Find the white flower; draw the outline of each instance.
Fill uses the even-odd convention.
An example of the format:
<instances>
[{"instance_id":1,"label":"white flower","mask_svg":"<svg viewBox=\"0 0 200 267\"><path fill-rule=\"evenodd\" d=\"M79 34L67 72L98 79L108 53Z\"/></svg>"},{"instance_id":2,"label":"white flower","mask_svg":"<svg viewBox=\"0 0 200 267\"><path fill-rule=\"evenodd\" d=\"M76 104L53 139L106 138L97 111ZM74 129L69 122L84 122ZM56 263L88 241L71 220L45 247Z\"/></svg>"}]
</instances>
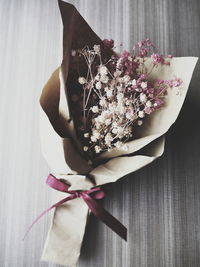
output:
<instances>
[{"instance_id":1,"label":"white flower","mask_svg":"<svg viewBox=\"0 0 200 267\"><path fill-rule=\"evenodd\" d=\"M95 86L97 90L98 89L101 89L102 87L102 85L100 81L98 81Z\"/></svg>"},{"instance_id":2,"label":"white flower","mask_svg":"<svg viewBox=\"0 0 200 267\"><path fill-rule=\"evenodd\" d=\"M91 136L91 140L92 142L96 142L98 140L93 136Z\"/></svg>"},{"instance_id":3,"label":"white flower","mask_svg":"<svg viewBox=\"0 0 200 267\"><path fill-rule=\"evenodd\" d=\"M138 117L143 118L145 115L144 111L139 111L138 113Z\"/></svg>"},{"instance_id":4,"label":"white flower","mask_svg":"<svg viewBox=\"0 0 200 267\"><path fill-rule=\"evenodd\" d=\"M118 112L123 115L126 111L126 110L125 106L121 105L119 105L118 108Z\"/></svg>"},{"instance_id":5,"label":"white flower","mask_svg":"<svg viewBox=\"0 0 200 267\"><path fill-rule=\"evenodd\" d=\"M125 75L123 78L124 82L127 83L129 82L131 78L130 77L129 75Z\"/></svg>"},{"instance_id":6,"label":"white flower","mask_svg":"<svg viewBox=\"0 0 200 267\"><path fill-rule=\"evenodd\" d=\"M117 134L118 130L117 128L113 128L112 131L113 134Z\"/></svg>"},{"instance_id":7,"label":"white flower","mask_svg":"<svg viewBox=\"0 0 200 267\"><path fill-rule=\"evenodd\" d=\"M84 137L87 138L89 137L89 133L84 133Z\"/></svg>"},{"instance_id":8,"label":"white flower","mask_svg":"<svg viewBox=\"0 0 200 267\"><path fill-rule=\"evenodd\" d=\"M142 120L138 120L137 124L139 125L137 126L141 126L143 123L143 121Z\"/></svg>"},{"instance_id":9,"label":"white flower","mask_svg":"<svg viewBox=\"0 0 200 267\"><path fill-rule=\"evenodd\" d=\"M95 127L96 125L96 129L100 129L101 128L101 124L100 123L96 123Z\"/></svg>"},{"instance_id":10,"label":"white flower","mask_svg":"<svg viewBox=\"0 0 200 267\"><path fill-rule=\"evenodd\" d=\"M124 135L129 136L130 136L132 132L132 128L130 125L128 128L127 126L124 130Z\"/></svg>"},{"instance_id":11,"label":"white flower","mask_svg":"<svg viewBox=\"0 0 200 267\"><path fill-rule=\"evenodd\" d=\"M118 101L122 99L123 99L124 95L123 93L118 93L117 96Z\"/></svg>"},{"instance_id":12,"label":"white flower","mask_svg":"<svg viewBox=\"0 0 200 267\"><path fill-rule=\"evenodd\" d=\"M77 51L73 50L72 49L71 54L73 57L76 56L76 52Z\"/></svg>"},{"instance_id":13,"label":"white flower","mask_svg":"<svg viewBox=\"0 0 200 267\"><path fill-rule=\"evenodd\" d=\"M146 94L142 93L140 95L140 101L144 103L145 102L147 101L147 97Z\"/></svg>"},{"instance_id":14,"label":"white flower","mask_svg":"<svg viewBox=\"0 0 200 267\"><path fill-rule=\"evenodd\" d=\"M114 146L118 148L122 147L123 143L121 141L117 141L114 145L116 145Z\"/></svg>"},{"instance_id":15,"label":"white flower","mask_svg":"<svg viewBox=\"0 0 200 267\"><path fill-rule=\"evenodd\" d=\"M88 81L83 77L79 77L78 80L79 83L83 85L84 84Z\"/></svg>"},{"instance_id":16,"label":"white flower","mask_svg":"<svg viewBox=\"0 0 200 267\"><path fill-rule=\"evenodd\" d=\"M93 148L95 148L95 152L98 153L101 151L101 147L97 145Z\"/></svg>"},{"instance_id":17,"label":"white flower","mask_svg":"<svg viewBox=\"0 0 200 267\"><path fill-rule=\"evenodd\" d=\"M110 112L114 112L114 111L116 107L115 101L114 103L112 102L113 103L109 103L108 107Z\"/></svg>"},{"instance_id":18,"label":"white flower","mask_svg":"<svg viewBox=\"0 0 200 267\"><path fill-rule=\"evenodd\" d=\"M99 71L101 75L106 75L108 72L108 70L106 66L102 65L101 64Z\"/></svg>"},{"instance_id":19,"label":"white flower","mask_svg":"<svg viewBox=\"0 0 200 267\"><path fill-rule=\"evenodd\" d=\"M117 89L120 93L123 89L123 88L120 84L118 87L117 85Z\"/></svg>"},{"instance_id":20,"label":"white flower","mask_svg":"<svg viewBox=\"0 0 200 267\"><path fill-rule=\"evenodd\" d=\"M84 146L83 149L85 151L89 150L88 149L88 146Z\"/></svg>"},{"instance_id":21,"label":"white flower","mask_svg":"<svg viewBox=\"0 0 200 267\"><path fill-rule=\"evenodd\" d=\"M115 121L112 123L113 127L118 127L118 125L117 121Z\"/></svg>"},{"instance_id":22,"label":"white flower","mask_svg":"<svg viewBox=\"0 0 200 267\"><path fill-rule=\"evenodd\" d=\"M102 75L100 81L103 83L108 83L109 78L108 77L107 75Z\"/></svg>"},{"instance_id":23,"label":"white flower","mask_svg":"<svg viewBox=\"0 0 200 267\"><path fill-rule=\"evenodd\" d=\"M131 56L128 56L128 60L131 61L133 60Z\"/></svg>"},{"instance_id":24,"label":"white flower","mask_svg":"<svg viewBox=\"0 0 200 267\"><path fill-rule=\"evenodd\" d=\"M101 75L97 74L94 79L98 81L100 80L100 76Z\"/></svg>"},{"instance_id":25,"label":"white flower","mask_svg":"<svg viewBox=\"0 0 200 267\"><path fill-rule=\"evenodd\" d=\"M106 119L105 122L106 127L107 126L111 124L111 119Z\"/></svg>"},{"instance_id":26,"label":"white flower","mask_svg":"<svg viewBox=\"0 0 200 267\"><path fill-rule=\"evenodd\" d=\"M135 91L140 92L141 92L141 89L137 88L135 88Z\"/></svg>"},{"instance_id":27,"label":"white flower","mask_svg":"<svg viewBox=\"0 0 200 267\"><path fill-rule=\"evenodd\" d=\"M112 97L113 95L113 91L111 90L107 90L106 94L108 98Z\"/></svg>"},{"instance_id":28,"label":"white flower","mask_svg":"<svg viewBox=\"0 0 200 267\"><path fill-rule=\"evenodd\" d=\"M100 123L103 123L105 119L102 115L99 115L99 116L95 118L95 122L96 121Z\"/></svg>"},{"instance_id":29,"label":"white flower","mask_svg":"<svg viewBox=\"0 0 200 267\"><path fill-rule=\"evenodd\" d=\"M93 133L92 137L91 135L91 140L92 142L96 142L100 137L100 133L98 131L94 130Z\"/></svg>"},{"instance_id":30,"label":"white flower","mask_svg":"<svg viewBox=\"0 0 200 267\"><path fill-rule=\"evenodd\" d=\"M105 106L107 103L105 98L103 97L99 102L99 103L101 106Z\"/></svg>"},{"instance_id":31,"label":"white flower","mask_svg":"<svg viewBox=\"0 0 200 267\"><path fill-rule=\"evenodd\" d=\"M143 89L147 87L147 82L143 82L142 81L141 86Z\"/></svg>"},{"instance_id":32,"label":"white flower","mask_svg":"<svg viewBox=\"0 0 200 267\"><path fill-rule=\"evenodd\" d=\"M117 128L117 133L119 136L123 136L124 130L124 128L120 126Z\"/></svg>"},{"instance_id":33,"label":"white flower","mask_svg":"<svg viewBox=\"0 0 200 267\"><path fill-rule=\"evenodd\" d=\"M130 120L133 119L134 119L134 117L133 112L127 112L126 114L126 118Z\"/></svg>"},{"instance_id":34,"label":"white flower","mask_svg":"<svg viewBox=\"0 0 200 267\"><path fill-rule=\"evenodd\" d=\"M100 51L100 45L94 45L93 48L96 53L99 53Z\"/></svg>"},{"instance_id":35,"label":"white flower","mask_svg":"<svg viewBox=\"0 0 200 267\"><path fill-rule=\"evenodd\" d=\"M133 101L131 99L127 99L125 102L125 103L127 106L131 106L131 105Z\"/></svg>"},{"instance_id":36,"label":"white flower","mask_svg":"<svg viewBox=\"0 0 200 267\"><path fill-rule=\"evenodd\" d=\"M136 84L136 79L133 79L132 81L132 85L135 86L136 86L137 82Z\"/></svg>"},{"instance_id":37,"label":"white flower","mask_svg":"<svg viewBox=\"0 0 200 267\"><path fill-rule=\"evenodd\" d=\"M107 133L105 137L105 143L108 145L110 145L113 140L113 138L111 134L109 133Z\"/></svg>"},{"instance_id":38,"label":"white flower","mask_svg":"<svg viewBox=\"0 0 200 267\"><path fill-rule=\"evenodd\" d=\"M113 115L111 115L109 110L104 110L102 111L102 115L104 118L108 118L109 116L109 118Z\"/></svg>"},{"instance_id":39,"label":"white flower","mask_svg":"<svg viewBox=\"0 0 200 267\"><path fill-rule=\"evenodd\" d=\"M116 77L120 76L122 72L118 70L117 69L114 73L114 77Z\"/></svg>"},{"instance_id":40,"label":"white flower","mask_svg":"<svg viewBox=\"0 0 200 267\"><path fill-rule=\"evenodd\" d=\"M99 111L98 106L93 106L91 109L93 113L97 113Z\"/></svg>"},{"instance_id":41,"label":"white flower","mask_svg":"<svg viewBox=\"0 0 200 267\"><path fill-rule=\"evenodd\" d=\"M98 139L100 137L100 133L94 128L93 128L92 132L94 136L96 136Z\"/></svg>"},{"instance_id":42,"label":"white flower","mask_svg":"<svg viewBox=\"0 0 200 267\"><path fill-rule=\"evenodd\" d=\"M152 105L151 101L150 100L146 102L146 106L149 107L153 106Z\"/></svg>"}]
</instances>

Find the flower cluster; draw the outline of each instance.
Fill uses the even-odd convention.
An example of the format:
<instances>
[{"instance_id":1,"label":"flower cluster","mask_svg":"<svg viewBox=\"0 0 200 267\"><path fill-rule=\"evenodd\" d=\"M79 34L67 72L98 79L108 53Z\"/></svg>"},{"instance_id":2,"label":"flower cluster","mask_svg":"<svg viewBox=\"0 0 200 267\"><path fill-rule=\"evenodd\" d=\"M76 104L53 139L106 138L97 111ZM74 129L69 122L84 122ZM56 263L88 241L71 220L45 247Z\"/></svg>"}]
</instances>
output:
<instances>
[{"instance_id":1,"label":"flower cluster","mask_svg":"<svg viewBox=\"0 0 200 267\"><path fill-rule=\"evenodd\" d=\"M103 59L102 48L100 45L94 45L93 48L86 47L73 53L83 58L87 64L87 71L85 75L78 78L78 82L83 86L83 121L84 125L83 129L84 143L83 150L91 154L98 153L105 151L109 151L114 148L120 148L127 150L126 142L134 138L135 127L142 125L145 117L163 106L166 93L168 88L175 87L179 87L182 83L181 79L177 78L170 80L157 80L152 82L149 77L153 69L159 64L170 65L171 55L165 56L158 54L154 45L147 39L137 43L133 48L132 54L125 50L121 54L117 55L113 52L109 59ZM114 45L113 40L104 40L104 47L111 49ZM152 63L151 68L146 68L146 62L148 56Z\"/></svg>"}]
</instances>

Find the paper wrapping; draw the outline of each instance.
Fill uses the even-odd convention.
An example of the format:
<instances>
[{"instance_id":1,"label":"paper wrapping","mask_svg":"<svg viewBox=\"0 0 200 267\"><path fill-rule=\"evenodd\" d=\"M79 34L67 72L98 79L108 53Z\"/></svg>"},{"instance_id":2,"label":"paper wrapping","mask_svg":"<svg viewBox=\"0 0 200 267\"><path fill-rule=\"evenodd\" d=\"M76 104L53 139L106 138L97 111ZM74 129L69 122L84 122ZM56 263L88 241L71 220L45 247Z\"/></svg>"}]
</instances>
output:
<instances>
[{"instance_id":1,"label":"paper wrapping","mask_svg":"<svg viewBox=\"0 0 200 267\"><path fill-rule=\"evenodd\" d=\"M73 119L70 114L67 92L66 83L70 66L70 57L71 49L81 48L86 44L98 44L102 41L91 29L78 12L72 5L59 1L60 8L64 26L63 35L63 60L62 64L52 75L43 90L40 100L41 107L40 112L41 145L43 154L49 165L52 174L58 178L63 179L70 185L70 190L86 190L98 185L114 182L126 175L143 167L162 155L164 151L165 140L164 135L175 121L183 104L197 59L194 57L178 57L171 60L170 66L160 66L152 72L151 79L162 79L166 80L175 78L174 76L182 78L183 83L179 94L177 96L177 88L169 89L168 94L165 100L165 106L151 114L140 128L139 138L128 142L128 151L121 150L116 148L109 152L104 152L97 158L97 162L104 159L106 163L100 163L95 167L91 166L84 157L79 140L77 140ZM48 261L68 266L72 266L77 263L80 253L81 246L89 213L87 205L82 199L77 198L62 205L56 208L43 252L41 260ZM63 199L63 193L58 192L58 198Z\"/></svg>"}]
</instances>

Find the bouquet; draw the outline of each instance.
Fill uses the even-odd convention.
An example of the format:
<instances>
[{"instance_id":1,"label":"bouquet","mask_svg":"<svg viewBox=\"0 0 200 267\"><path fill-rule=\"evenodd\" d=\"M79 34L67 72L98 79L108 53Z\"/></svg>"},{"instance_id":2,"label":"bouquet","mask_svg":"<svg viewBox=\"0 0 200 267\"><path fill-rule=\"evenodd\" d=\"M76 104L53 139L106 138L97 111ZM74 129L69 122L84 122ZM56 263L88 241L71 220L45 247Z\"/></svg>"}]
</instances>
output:
<instances>
[{"instance_id":1,"label":"bouquet","mask_svg":"<svg viewBox=\"0 0 200 267\"><path fill-rule=\"evenodd\" d=\"M165 56L158 54L157 50L149 39L138 42L133 48L133 55L127 51L123 51L119 56L115 52L107 58L106 49L112 49L114 45L114 41L105 39L102 46L98 45L94 45L92 49L87 46L80 50L72 50L72 64L77 73L83 71L84 73L83 60L87 68L86 77L80 76L77 81L83 86L77 94L72 93L70 101L72 113L74 115L76 127L79 131L79 138L82 138L84 143L83 150L93 159L95 155L106 151L110 152L113 148L128 150L127 141L137 138L137 126L141 126L146 116L159 109L165 104L165 97L169 88L181 88L182 80L177 77L169 80L151 79L151 74L158 65L164 65L169 66L172 55ZM148 60L149 55L151 62L151 67ZM178 95L180 90L176 90Z\"/></svg>"},{"instance_id":2,"label":"bouquet","mask_svg":"<svg viewBox=\"0 0 200 267\"><path fill-rule=\"evenodd\" d=\"M131 53L125 51L118 55L114 50L114 44L112 40L102 40L96 35L78 12L73 5L58 0L63 22L63 60L61 65L52 75L43 89L40 100L41 107L40 118L41 140L42 150L51 170L51 174L47 177L47 184L58 191L58 202L42 213L40 217L55 207L55 211L42 256L42 260L49 261L65 265L75 265L78 260L88 217L91 211L95 215L114 231L126 240L127 234L126 228L115 218L101 207L97 199L105 197L101 185L114 182L128 174L145 166L163 154L165 141L164 135L175 121L183 104L197 59L193 57L172 58L172 56L164 56L159 54L155 46L147 39L136 44ZM67 196L62 200L64 191Z\"/></svg>"}]
</instances>

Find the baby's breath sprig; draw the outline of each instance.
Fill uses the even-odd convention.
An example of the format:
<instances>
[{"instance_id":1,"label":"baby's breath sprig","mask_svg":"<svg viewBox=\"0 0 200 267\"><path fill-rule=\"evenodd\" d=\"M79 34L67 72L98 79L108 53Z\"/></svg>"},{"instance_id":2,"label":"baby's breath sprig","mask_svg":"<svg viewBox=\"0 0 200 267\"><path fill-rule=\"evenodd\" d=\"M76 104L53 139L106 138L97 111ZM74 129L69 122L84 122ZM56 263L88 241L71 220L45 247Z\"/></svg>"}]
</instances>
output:
<instances>
[{"instance_id":1,"label":"baby's breath sprig","mask_svg":"<svg viewBox=\"0 0 200 267\"><path fill-rule=\"evenodd\" d=\"M163 106L166 93L168 88L175 87L180 87L182 81L179 77L172 80L158 80L152 83L149 77L151 73L159 64L166 65L170 64L171 55L165 56L159 54L154 46L148 38L137 43L133 48L133 54L125 51L118 55L113 55L107 61L103 60L100 45L94 45L92 49L87 46L80 50L74 52L74 56L83 57L87 66L87 75L78 77L78 82L83 86L83 104L84 134L85 144L82 149L91 155L97 153L108 151L114 148L128 150L126 142L134 138L135 127L142 125L145 117ZM114 45L112 40L104 40L104 46L111 49ZM150 58L152 66L147 68L146 65L147 57ZM93 98L91 103L90 98Z\"/></svg>"}]
</instances>

